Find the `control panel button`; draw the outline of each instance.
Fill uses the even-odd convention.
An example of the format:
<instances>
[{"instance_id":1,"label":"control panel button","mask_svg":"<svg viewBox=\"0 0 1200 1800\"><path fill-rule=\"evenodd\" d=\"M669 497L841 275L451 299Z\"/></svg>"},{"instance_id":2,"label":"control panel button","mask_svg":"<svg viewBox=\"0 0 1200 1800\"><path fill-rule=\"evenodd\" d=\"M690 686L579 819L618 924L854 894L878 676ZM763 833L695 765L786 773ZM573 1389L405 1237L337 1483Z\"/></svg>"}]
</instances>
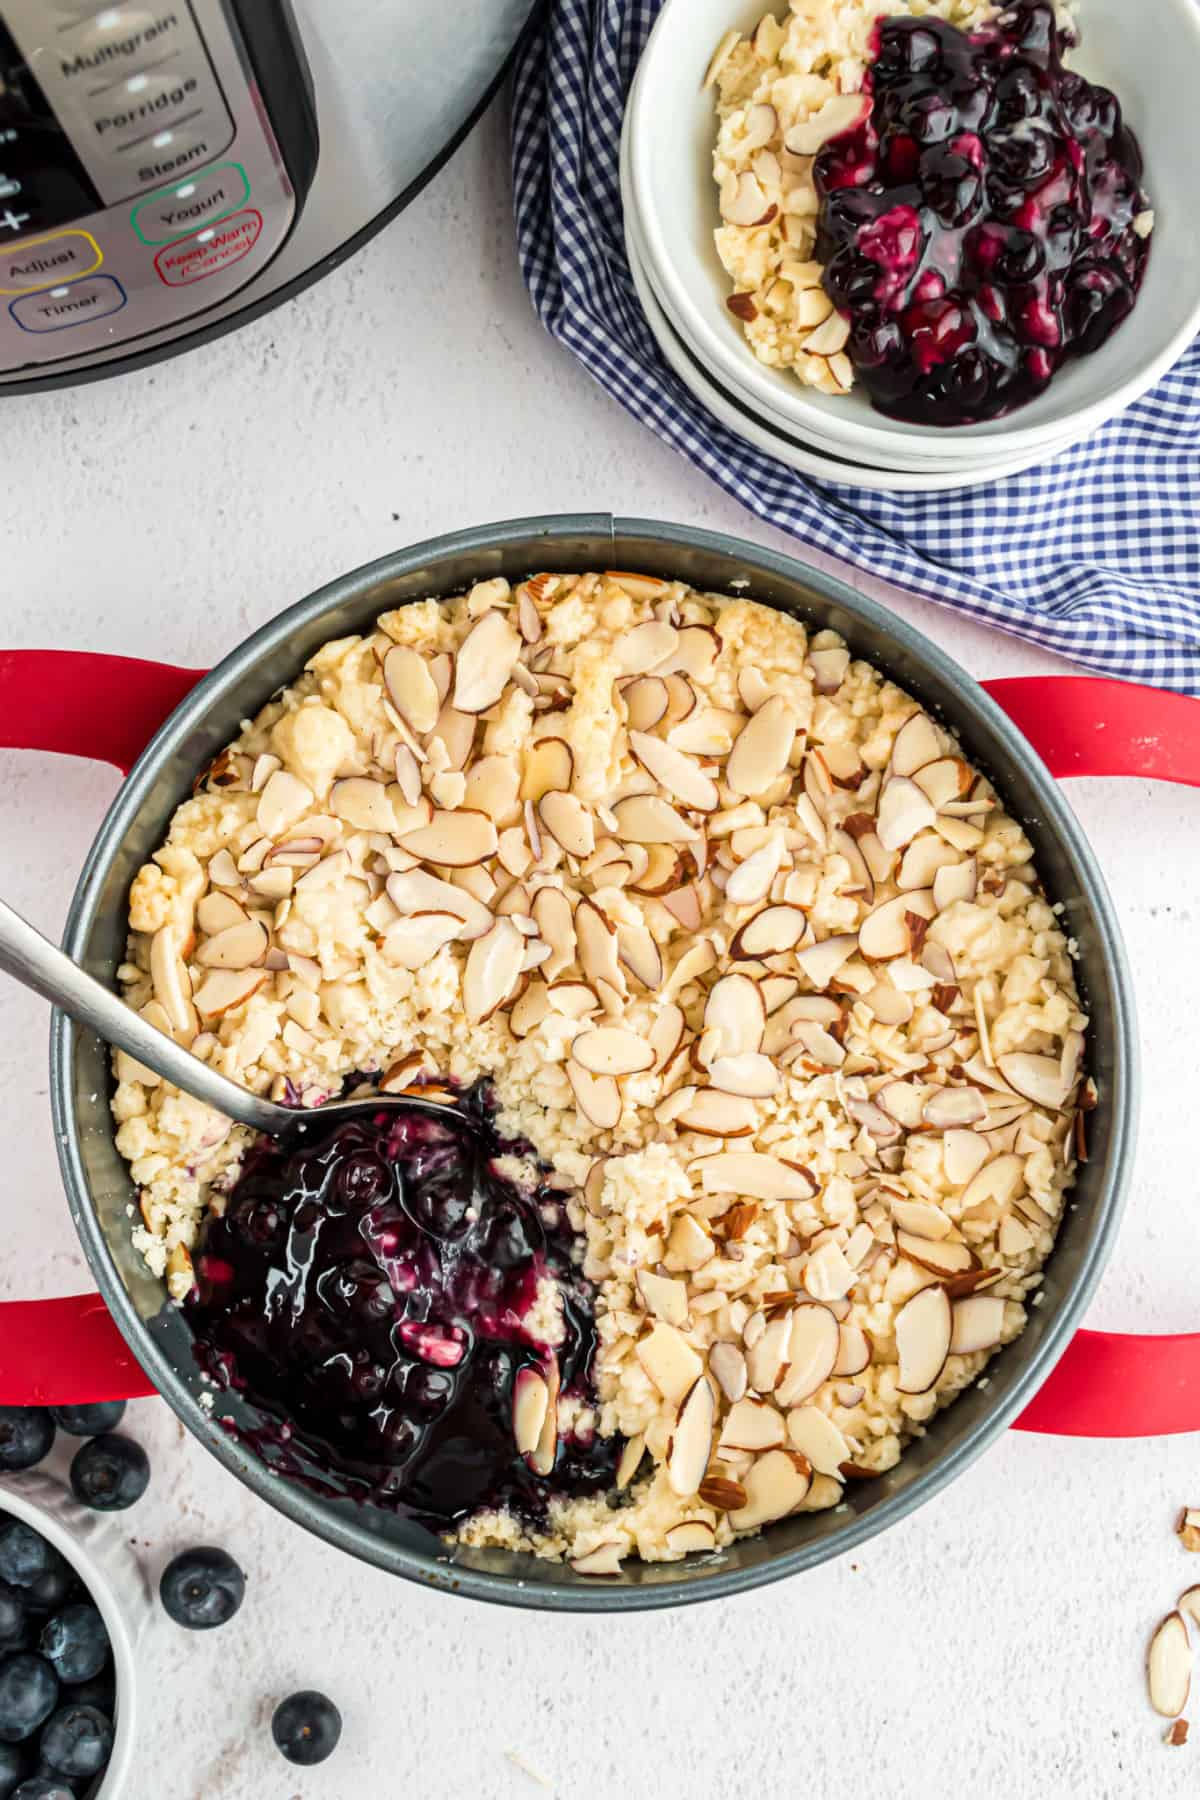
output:
<instances>
[{"instance_id":1,"label":"control panel button","mask_svg":"<svg viewBox=\"0 0 1200 1800\"><path fill-rule=\"evenodd\" d=\"M161 280L168 286L180 286L203 280L217 273L248 254L257 242L263 226L262 215L255 209L249 208L159 250L155 258L155 267Z\"/></svg>"},{"instance_id":2,"label":"control panel button","mask_svg":"<svg viewBox=\"0 0 1200 1800\"><path fill-rule=\"evenodd\" d=\"M227 150L234 137L233 120L193 9L186 1L152 10L146 5L69 7L48 45L42 0L3 0L4 15L19 50L36 65L41 91L104 203L117 204L211 162Z\"/></svg>"},{"instance_id":3,"label":"control panel button","mask_svg":"<svg viewBox=\"0 0 1200 1800\"><path fill-rule=\"evenodd\" d=\"M153 246L166 244L226 217L244 204L250 197L249 180L241 164L230 162L208 169L142 201L134 208L131 216L134 229L143 243Z\"/></svg>"},{"instance_id":4,"label":"control panel button","mask_svg":"<svg viewBox=\"0 0 1200 1800\"><path fill-rule=\"evenodd\" d=\"M101 266L103 256L96 241L88 231L72 229L52 235L28 240L18 245L0 248L0 292L9 294L49 288L89 275Z\"/></svg>"},{"instance_id":5,"label":"control panel button","mask_svg":"<svg viewBox=\"0 0 1200 1800\"><path fill-rule=\"evenodd\" d=\"M9 312L22 330L34 333L54 332L85 324L121 311L127 305L127 295L119 281L107 275L97 275L53 288L45 292L25 295L10 302Z\"/></svg>"}]
</instances>

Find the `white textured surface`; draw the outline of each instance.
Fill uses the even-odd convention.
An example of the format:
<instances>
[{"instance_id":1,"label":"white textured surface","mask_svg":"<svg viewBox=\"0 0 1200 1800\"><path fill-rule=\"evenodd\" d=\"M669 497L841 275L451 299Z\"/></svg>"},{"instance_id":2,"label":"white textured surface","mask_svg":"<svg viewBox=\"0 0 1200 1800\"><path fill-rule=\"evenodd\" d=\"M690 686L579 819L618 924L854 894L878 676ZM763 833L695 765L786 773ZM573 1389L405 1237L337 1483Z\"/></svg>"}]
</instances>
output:
<instances>
[{"instance_id":1,"label":"white textured surface","mask_svg":"<svg viewBox=\"0 0 1200 1800\"><path fill-rule=\"evenodd\" d=\"M849 1560L734 1603L618 1621L521 1616L422 1592L352 1563L269 1512L194 1446L159 1402L141 1402L129 1418L155 1460L152 1491L126 1519L152 1573L186 1541L226 1543L250 1575L245 1610L225 1631L193 1638L160 1621L149 1646L145 1743L132 1800L390 1800L394 1796L624 1800L629 1796L872 1792L1099 1800L1195 1792L1200 1745L1168 1751L1145 1701L1140 1666L1149 1628L1199 1570L1170 1533L1175 1509L1200 1495L1194 1439L1108 1445L1011 1435L944 1496ZM429 191L350 266L244 333L124 382L5 402L4 646L76 646L207 665L287 603L357 563L439 530L523 513L596 508L703 524L783 545L624 416L539 329L520 286L512 244L502 121L495 111ZM1090 1321L1109 1328L1197 1328L1194 1025L1200 796L1147 784L1089 783L1071 793L1109 875L1130 942L1149 1056L1141 1154L1125 1230ZM7 1201L0 1289L7 1297L79 1290L88 1284L58 1185L46 1093L44 1007L7 984L0 988L0 1109ZM0 757L3 893L51 934L61 929L76 872L116 782L106 770L7 753ZM321 1771L289 1771L264 1732L272 1700L301 1684L325 1687L345 1710L343 1748ZM1049 670L1054 660L910 598L895 606L980 676Z\"/></svg>"}]
</instances>

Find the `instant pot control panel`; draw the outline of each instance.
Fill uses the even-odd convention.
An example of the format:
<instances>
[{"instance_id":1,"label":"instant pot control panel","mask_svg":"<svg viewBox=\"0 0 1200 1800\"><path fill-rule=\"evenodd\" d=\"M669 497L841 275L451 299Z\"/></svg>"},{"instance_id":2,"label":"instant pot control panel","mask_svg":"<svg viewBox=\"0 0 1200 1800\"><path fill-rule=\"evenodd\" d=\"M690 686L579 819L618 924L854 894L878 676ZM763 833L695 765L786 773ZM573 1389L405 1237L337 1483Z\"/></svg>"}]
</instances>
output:
<instances>
[{"instance_id":1,"label":"instant pot control panel","mask_svg":"<svg viewBox=\"0 0 1200 1800\"><path fill-rule=\"evenodd\" d=\"M159 0L159 4L98 4L90 0L0 0L0 379L24 369L137 341L224 302L261 272L287 241L317 165L317 134L308 75L287 0Z\"/></svg>"}]
</instances>

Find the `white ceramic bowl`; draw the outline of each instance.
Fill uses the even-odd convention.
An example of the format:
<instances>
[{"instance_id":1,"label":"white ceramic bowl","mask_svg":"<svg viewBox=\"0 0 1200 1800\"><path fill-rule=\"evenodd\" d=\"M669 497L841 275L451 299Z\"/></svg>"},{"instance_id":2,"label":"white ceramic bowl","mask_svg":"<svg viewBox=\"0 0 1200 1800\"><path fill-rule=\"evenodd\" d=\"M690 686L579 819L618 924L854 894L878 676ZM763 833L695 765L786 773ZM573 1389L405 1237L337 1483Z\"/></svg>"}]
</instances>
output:
<instances>
[{"instance_id":1,"label":"white ceramic bowl","mask_svg":"<svg viewBox=\"0 0 1200 1800\"><path fill-rule=\"evenodd\" d=\"M825 447L817 433L801 435L769 420L719 385L692 353L666 313L647 271L645 249L630 178L630 123L628 114L621 142L620 171L627 259L642 308L656 341L670 367L710 414L747 442L788 467L816 479L878 491L903 492L943 492L991 482L1047 460L1061 445L1039 448L1014 458L998 452L985 467L960 466L950 471L917 469L898 470L849 457Z\"/></svg>"},{"instance_id":2,"label":"white ceramic bowl","mask_svg":"<svg viewBox=\"0 0 1200 1800\"><path fill-rule=\"evenodd\" d=\"M803 443L810 449L855 466L907 474L947 475L954 478L945 484L949 487L970 485L993 477L998 465L1013 465L1013 459L1004 445L988 444L969 457L960 455L956 443L950 455L894 455L891 450L874 451L868 456L843 444L824 429L824 417L819 424L805 420L802 430ZM681 321L672 315L668 299L656 282L648 262L635 199L630 191L625 198L626 247L632 237L642 276L649 285L665 319L675 337L686 345L686 334ZM743 412L758 420L768 433L777 433L794 440L799 427L779 409L731 382L724 390ZM1060 436L1036 448L1036 455L1027 451L1015 466L1026 467L1033 461L1043 462L1088 434L1069 429Z\"/></svg>"},{"instance_id":3,"label":"white ceramic bowl","mask_svg":"<svg viewBox=\"0 0 1200 1800\"><path fill-rule=\"evenodd\" d=\"M843 398L821 395L757 361L724 303L730 286L711 237L719 218L710 161L715 132L715 96L701 86L711 52L726 29L751 29L766 8L765 0L667 0L644 52L629 108L632 186L649 267L689 347L727 391L750 397L805 436L812 425L847 454L867 458L886 453L893 462L942 454L947 428L913 426L875 413L861 389ZM1142 146L1156 225L1146 273L1135 310L1097 353L1067 363L1041 395L1011 416L951 431L965 461L994 451L1009 456L1086 434L1142 394L1177 359L1200 325L1200 235L1194 228L1194 172L1200 165L1200 11L1193 0L1159 0L1149 9L1125 0L1081 0L1082 46L1073 60L1084 74L1113 88Z\"/></svg>"},{"instance_id":4,"label":"white ceramic bowl","mask_svg":"<svg viewBox=\"0 0 1200 1800\"><path fill-rule=\"evenodd\" d=\"M115 1734L112 1755L100 1783L87 1790L88 1800L118 1800L127 1793L134 1800L150 1790L129 1783L133 1759L138 1701L137 1647L152 1613L152 1602L143 1576L120 1527L112 1517L80 1506L64 1485L43 1473L8 1475L0 1483L0 1514L20 1519L40 1533L69 1562L87 1588L104 1621L111 1642L116 1686Z\"/></svg>"},{"instance_id":5,"label":"white ceramic bowl","mask_svg":"<svg viewBox=\"0 0 1200 1800\"><path fill-rule=\"evenodd\" d=\"M1000 457L986 469L964 469L955 473L898 471L841 459L781 430L770 428L712 381L675 332L660 305L643 266L630 214L626 214L626 250L633 278L646 319L666 361L686 387L714 418L747 442L785 466L817 480L875 491L906 493L931 493L951 491L999 480L1047 460L1055 451L1036 448L1016 457Z\"/></svg>"}]
</instances>

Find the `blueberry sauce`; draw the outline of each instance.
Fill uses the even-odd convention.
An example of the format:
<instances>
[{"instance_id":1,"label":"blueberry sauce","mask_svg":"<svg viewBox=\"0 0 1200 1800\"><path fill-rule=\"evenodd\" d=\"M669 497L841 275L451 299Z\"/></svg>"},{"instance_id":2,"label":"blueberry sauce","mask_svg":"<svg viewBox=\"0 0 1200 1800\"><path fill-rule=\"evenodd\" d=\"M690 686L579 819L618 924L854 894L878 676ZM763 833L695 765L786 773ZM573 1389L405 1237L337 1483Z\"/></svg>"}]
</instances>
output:
<instances>
[{"instance_id":1,"label":"blueberry sauce","mask_svg":"<svg viewBox=\"0 0 1200 1800\"><path fill-rule=\"evenodd\" d=\"M1132 309L1145 267L1149 242L1133 229L1133 219L1149 205L1141 187L1141 155L1113 94L1062 68L1064 43L1047 0L1018 0L991 25L970 36L937 18L889 17L876 25L866 87L872 106L859 125L825 143L813 166L819 201L818 257L825 265L825 291L852 323L847 352L876 409L893 417L940 426L998 417L1036 396L1067 357L1094 352Z\"/></svg>"},{"instance_id":2,"label":"blueberry sauce","mask_svg":"<svg viewBox=\"0 0 1200 1800\"><path fill-rule=\"evenodd\" d=\"M475 1088L442 1120L388 1110L352 1120L286 1154L268 1139L253 1146L196 1259L197 1288L187 1305L199 1366L221 1387L235 1390L259 1418L251 1429L226 1423L275 1468L327 1493L367 1500L441 1529L485 1506L506 1506L524 1518L541 1519L549 1495L596 1492L612 1485L620 1442L594 1434L560 1437L553 1473L537 1477L515 1449L511 1419L516 1372L558 1359L562 1396L593 1403L594 1291L574 1263L576 1240L562 1195L543 1182L527 1191L497 1171L496 1157L513 1146L497 1138L485 1089ZM563 1340L552 1347L535 1336L531 1315L542 1278L552 1278L563 1297Z\"/></svg>"}]
</instances>

